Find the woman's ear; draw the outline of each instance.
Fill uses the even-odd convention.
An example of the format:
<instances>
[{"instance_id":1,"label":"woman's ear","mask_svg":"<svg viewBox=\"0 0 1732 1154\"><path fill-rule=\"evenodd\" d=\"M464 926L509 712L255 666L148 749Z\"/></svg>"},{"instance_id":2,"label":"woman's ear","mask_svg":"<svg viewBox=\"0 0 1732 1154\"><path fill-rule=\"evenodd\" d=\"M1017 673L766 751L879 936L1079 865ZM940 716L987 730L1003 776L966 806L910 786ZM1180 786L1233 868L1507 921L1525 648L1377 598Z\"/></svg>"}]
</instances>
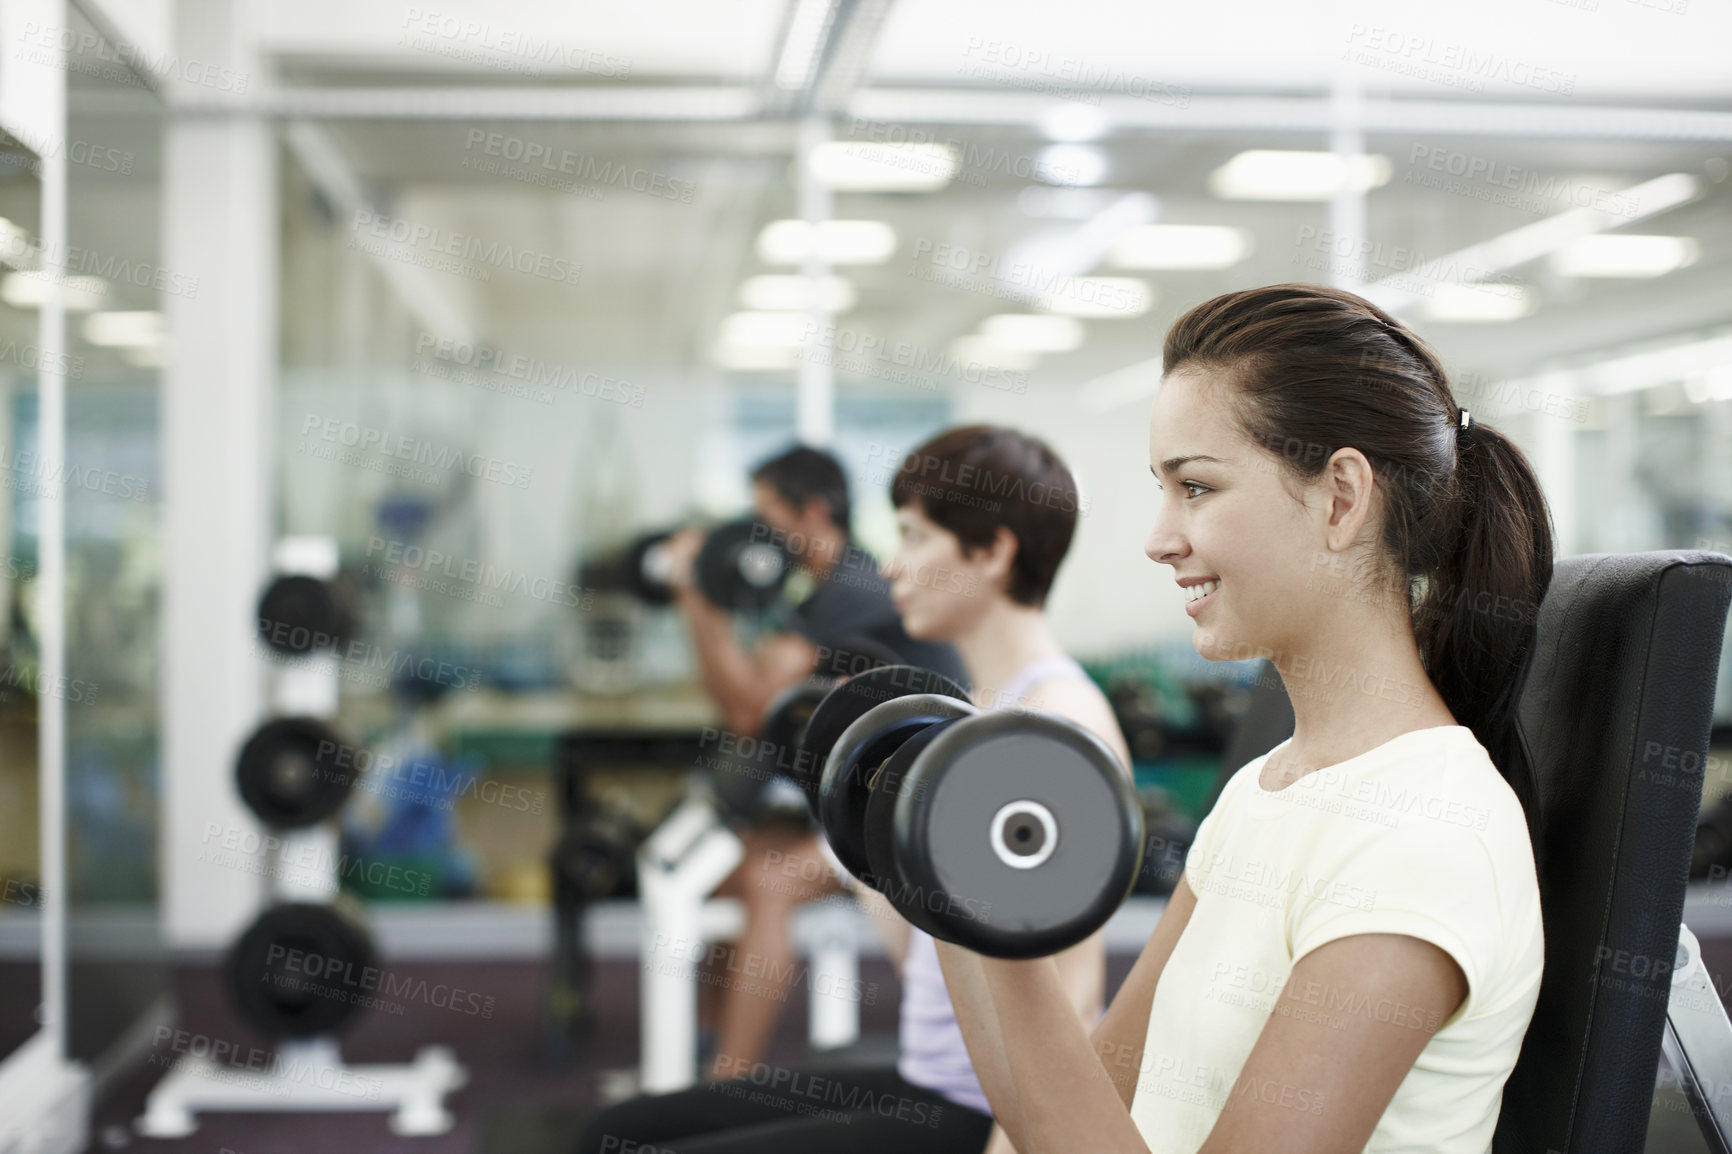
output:
<instances>
[{"instance_id":1,"label":"woman's ear","mask_svg":"<svg viewBox=\"0 0 1732 1154\"><path fill-rule=\"evenodd\" d=\"M1020 544L1013 531L1001 524L996 530L994 540L984 548L987 555L986 560L985 575L988 579L995 580L1001 577L1008 583L1009 576L1020 546Z\"/></svg>"}]
</instances>

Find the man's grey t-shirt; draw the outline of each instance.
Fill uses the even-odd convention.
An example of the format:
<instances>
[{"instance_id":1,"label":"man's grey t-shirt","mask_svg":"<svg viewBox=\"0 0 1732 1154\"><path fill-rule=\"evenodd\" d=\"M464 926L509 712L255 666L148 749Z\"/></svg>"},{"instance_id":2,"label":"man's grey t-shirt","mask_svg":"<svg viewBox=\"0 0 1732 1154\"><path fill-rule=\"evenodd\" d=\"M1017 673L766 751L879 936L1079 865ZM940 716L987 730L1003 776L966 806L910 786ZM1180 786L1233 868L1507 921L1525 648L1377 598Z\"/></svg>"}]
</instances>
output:
<instances>
[{"instance_id":1,"label":"man's grey t-shirt","mask_svg":"<svg viewBox=\"0 0 1732 1154\"><path fill-rule=\"evenodd\" d=\"M880 576L877 559L850 539L836 563L814 589L809 571L796 568L771 619L773 627L800 634L824 651L848 650L850 643L865 638L889 649L905 663L931 669L968 687L967 673L951 645L909 638L890 598L888 583ZM797 603L790 597L804 597Z\"/></svg>"}]
</instances>

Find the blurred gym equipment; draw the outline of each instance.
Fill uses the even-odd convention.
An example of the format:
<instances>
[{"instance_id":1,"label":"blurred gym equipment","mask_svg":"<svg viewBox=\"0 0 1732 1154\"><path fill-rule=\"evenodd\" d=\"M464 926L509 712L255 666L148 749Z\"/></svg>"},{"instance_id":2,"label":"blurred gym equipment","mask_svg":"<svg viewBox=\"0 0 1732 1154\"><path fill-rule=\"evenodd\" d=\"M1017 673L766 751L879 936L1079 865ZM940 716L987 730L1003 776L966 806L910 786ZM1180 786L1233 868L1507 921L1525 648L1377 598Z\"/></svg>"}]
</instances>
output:
<instances>
[{"instance_id":1,"label":"blurred gym equipment","mask_svg":"<svg viewBox=\"0 0 1732 1154\"><path fill-rule=\"evenodd\" d=\"M272 703L282 716L264 722L240 751L236 766L236 791L273 834L262 839L270 894L274 899L231 946L223 966L229 993L239 1016L255 1028L279 1039L275 1062L265 1070L225 1068L214 1056L186 1056L152 1090L136 1129L147 1137L170 1138L193 1133L197 1111L240 1112L390 1110L389 1126L397 1135L441 1135L454 1124L443 1097L466 1082L467 1074L445 1046L422 1047L411 1064L350 1066L343 1062L332 1032L351 1022L382 973L358 906L338 898L340 861L337 833L329 818L339 810L355 784L353 749L322 718L335 714L338 692L335 648L356 624L335 609L342 597L323 598L337 575L337 546L329 537L284 538L274 551L277 574L260 603L260 639L288 660L273 679Z\"/></svg>"},{"instance_id":2,"label":"blurred gym equipment","mask_svg":"<svg viewBox=\"0 0 1732 1154\"><path fill-rule=\"evenodd\" d=\"M761 612L777 597L795 563L783 546L780 534L761 521L746 517L710 528L693 564L693 576L698 589L717 607L744 614ZM581 586L605 589L624 589L649 606L666 606L674 597L668 583L671 563L665 543L679 528L641 535L620 553L583 567L579 582Z\"/></svg>"}]
</instances>

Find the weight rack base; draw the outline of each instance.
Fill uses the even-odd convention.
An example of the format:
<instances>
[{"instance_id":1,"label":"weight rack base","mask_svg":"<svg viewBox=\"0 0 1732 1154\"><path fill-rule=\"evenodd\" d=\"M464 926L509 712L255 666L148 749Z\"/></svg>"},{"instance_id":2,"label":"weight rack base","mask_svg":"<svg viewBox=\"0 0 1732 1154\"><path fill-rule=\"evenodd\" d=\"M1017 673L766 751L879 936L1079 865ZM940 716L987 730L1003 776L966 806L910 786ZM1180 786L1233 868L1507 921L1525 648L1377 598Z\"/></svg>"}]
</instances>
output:
<instances>
[{"instance_id":1,"label":"weight rack base","mask_svg":"<svg viewBox=\"0 0 1732 1154\"><path fill-rule=\"evenodd\" d=\"M334 1043L322 1040L282 1046L270 1069L261 1071L225 1066L202 1057L186 1056L150 1091L145 1112L133 1125L139 1135L155 1138L185 1137L197 1129L196 1113L229 1112L250 1113L391 1111L390 1130L402 1136L432 1136L448 1132L455 1121L442 1098L467 1082L467 1073L447 1046L423 1046L410 1064L345 1065Z\"/></svg>"}]
</instances>

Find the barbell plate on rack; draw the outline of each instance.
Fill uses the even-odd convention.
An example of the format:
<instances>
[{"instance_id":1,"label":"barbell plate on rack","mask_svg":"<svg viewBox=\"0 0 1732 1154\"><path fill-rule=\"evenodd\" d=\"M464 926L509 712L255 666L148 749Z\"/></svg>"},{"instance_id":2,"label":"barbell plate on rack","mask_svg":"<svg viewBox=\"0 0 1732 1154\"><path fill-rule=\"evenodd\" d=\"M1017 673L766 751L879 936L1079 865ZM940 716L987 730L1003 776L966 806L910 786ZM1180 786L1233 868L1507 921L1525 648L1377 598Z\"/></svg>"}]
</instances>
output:
<instances>
[{"instance_id":1,"label":"barbell plate on rack","mask_svg":"<svg viewBox=\"0 0 1732 1154\"><path fill-rule=\"evenodd\" d=\"M275 829L294 829L316 824L337 812L347 798L358 775L354 748L326 723L310 716L273 719L262 724L242 747L236 765L236 785L241 798L262 822Z\"/></svg>"},{"instance_id":2,"label":"barbell plate on rack","mask_svg":"<svg viewBox=\"0 0 1732 1154\"><path fill-rule=\"evenodd\" d=\"M267 1036L300 1038L329 1033L348 1021L370 997L378 995L382 976L370 935L357 916L343 904L283 903L264 910L226 954L224 970L233 1003L241 1019Z\"/></svg>"}]
</instances>

